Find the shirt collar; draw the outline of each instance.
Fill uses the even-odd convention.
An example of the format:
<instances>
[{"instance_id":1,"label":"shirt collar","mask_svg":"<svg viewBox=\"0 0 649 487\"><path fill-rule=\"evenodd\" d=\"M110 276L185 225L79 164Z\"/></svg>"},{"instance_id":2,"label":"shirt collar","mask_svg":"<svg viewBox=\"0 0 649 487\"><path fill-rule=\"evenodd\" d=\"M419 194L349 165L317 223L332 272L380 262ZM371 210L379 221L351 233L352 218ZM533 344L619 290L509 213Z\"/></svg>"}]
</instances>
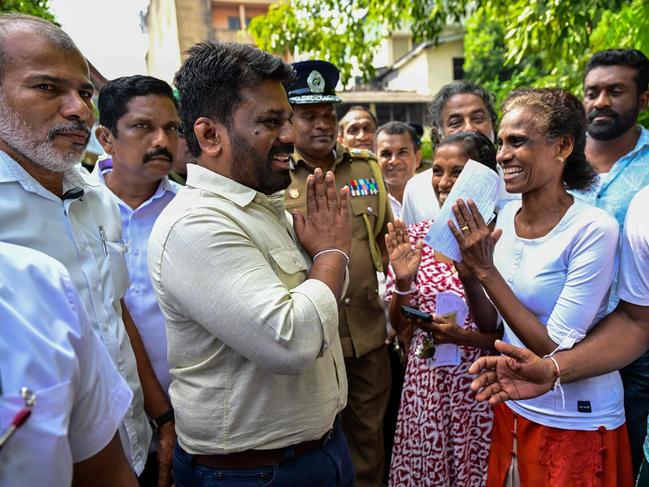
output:
<instances>
[{"instance_id":1,"label":"shirt collar","mask_svg":"<svg viewBox=\"0 0 649 487\"><path fill-rule=\"evenodd\" d=\"M284 195L284 191L280 191L268 196L233 180L227 177L196 164L188 164L188 170L186 186L198 189L226 198L241 207L248 206L251 202L256 201L261 203L267 201L271 206L279 200L283 201Z\"/></svg>"},{"instance_id":2,"label":"shirt collar","mask_svg":"<svg viewBox=\"0 0 649 487\"><path fill-rule=\"evenodd\" d=\"M638 125L638 127L640 130L640 135L635 147L624 157L632 155L646 148L649 148L649 130L642 126Z\"/></svg>"},{"instance_id":3,"label":"shirt collar","mask_svg":"<svg viewBox=\"0 0 649 487\"><path fill-rule=\"evenodd\" d=\"M27 191L39 194L49 198L53 197L60 199L48 190L34 178L17 162L5 152L0 151L0 183L5 182L17 182ZM63 172L63 192L76 187L86 190L99 187L99 183L93 180L89 173L78 164L77 164Z\"/></svg>"},{"instance_id":4,"label":"shirt collar","mask_svg":"<svg viewBox=\"0 0 649 487\"><path fill-rule=\"evenodd\" d=\"M105 154L98 158L92 173L102 185L108 187L105 180L105 175L113 170L113 159ZM161 181L155 193L149 200L150 201L163 197L168 192L175 196L180 186L175 183L172 183L166 175Z\"/></svg>"},{"instance_id":5,"label":"shirt collar","mask_svg":"<svg viewBox=\"0 0 649 487\"><path fill-rule=\"evenodd\" d=\"M336 146L333 150L335 158L331 170L335 170L336 166L340 163L347 160L351 161L353 160L349 151L349 150L337 141ZM299 151L296 148L291 158L291 170L295 171L299 165L303 165L311 172L315 171L316 166L312 165L310 162L306 161Z\"/></svg>"}]
</instances>

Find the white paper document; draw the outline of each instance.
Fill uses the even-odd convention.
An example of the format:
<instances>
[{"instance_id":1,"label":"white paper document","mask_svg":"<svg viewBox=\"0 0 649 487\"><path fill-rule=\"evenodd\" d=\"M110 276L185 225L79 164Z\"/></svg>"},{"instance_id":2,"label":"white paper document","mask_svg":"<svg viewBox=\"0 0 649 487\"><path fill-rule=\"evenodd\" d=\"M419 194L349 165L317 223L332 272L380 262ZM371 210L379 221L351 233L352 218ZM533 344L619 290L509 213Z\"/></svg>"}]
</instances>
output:
<instances>
[{"instance_id":1,"label":"white paper document","mask_svg":"<svg viewBox=\"0 0 649 487\"><path fill-rule=\"evenodd\" d=\"M443 315L456 312L456 322L459 326L463 325L468 314L468 307L462 298L452 291L445 291L437 294L436 299L436 315ZM427 365L431 367L448 366L455 366L460 364L461 358L461 352L458 346L454 344L441 344L435 346L435 353L434 358L428 359Z\"/></svg>"},{"instance_id":2,"label":"white paper document","mask_svg":"<svg viewBox=\"0 0 649 487\"><path fill-rule=\"evenodd\" d=\"M457 225L451 206L459 199L467 200L472 199L479 210L485 222L490 222L494 209L499 198L501 179L497 172L480 163L470 159L464 167L426 236L425 241L429 246L456 261L461 261L461 254L457 243L447 223L450 218Z\"/></svg>"}]
</instances>

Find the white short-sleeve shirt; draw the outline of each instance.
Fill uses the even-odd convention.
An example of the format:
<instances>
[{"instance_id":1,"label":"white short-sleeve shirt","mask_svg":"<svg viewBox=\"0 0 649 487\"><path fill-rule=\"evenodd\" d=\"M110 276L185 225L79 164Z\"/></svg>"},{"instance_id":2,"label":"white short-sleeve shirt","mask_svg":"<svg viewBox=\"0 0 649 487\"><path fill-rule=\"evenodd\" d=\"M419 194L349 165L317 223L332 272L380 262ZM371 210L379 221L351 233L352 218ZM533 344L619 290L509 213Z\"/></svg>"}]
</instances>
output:
<instances>
[{"instance_id":1,"label":"white short-sleeve shirt","mask_svg":"<svg viewBox=\"0 0 649 487\"><path fill-rule=\"evenodd\" d=\"M12 244L0 243L0 315L2 319L2 331L0 335L0 432L4 432L24 403L20 393L21 387L27 387L37 395L30 418L14 434L0 451L0 487L21 486L69 486L72 478L72 464L89 458L101 451L114 436L132 399L132 392L121 377L88 322L76 291L65 268L57 261L39 252Z\"/></svg>"},{"instance_id":2,"label":"white short-sleeve shirt","mask_svg":"<svg viewBox=\"0 0 649 487\"><path fill-rule=\"evenodd\" d=\"M621 247L618 287L618 292L620 299L632 304L643 306L649 306L649 219L646 214L649 209L649 186L638 192L631 202L626 215Z\"/></svg>"},{"instance_id":3,"label":"white short-sleeve shirt","mask_svg":"<svg viewBox=\"0 0 649 487\"><path fill-rule=\"evenodd\" d=\"M78 293L89 321L121 375L135 394L119 432L126 455L138 475L144 468L151 439L151 430L144 412L144 402L134 354L124 326L120 301L129 285L129 278L124 256L126 249L121 237L121 221L118 208L113 199L111 193L81 167L74 167L63 173L63 200L46 189L7 154L0 152L0 241L21 245L44 253L59 261L65 266Z\"/></svg>"},{"instance_id":4,"label":"white short-sleeve shirt","mask_svg":"<svg viewBox=\"0 0 649 487\"><path fill-rule=\"evenodd\" d=\"M614 266L619 231L616 221L602 210L576 199L559 223L545 236L534 239L517 237L513 220L521 205L519 200L506 205L499 215L497 225L504 231L494 251L494 262L500 273L522 304L535 315L540 322L546 326L549 337L562 349L568 349L583 339L593 324L605 315ZM562 429L581 430L593 430L602 425L611 430L624 424L623 391L618 371L600 376L564 385L565 409L558 391L551 391L537 398L523 401L511 401L506 404L517 413L537 423ZM526 346L505 322L504 341L520 347Z\"/></svg>"}]
</instances>

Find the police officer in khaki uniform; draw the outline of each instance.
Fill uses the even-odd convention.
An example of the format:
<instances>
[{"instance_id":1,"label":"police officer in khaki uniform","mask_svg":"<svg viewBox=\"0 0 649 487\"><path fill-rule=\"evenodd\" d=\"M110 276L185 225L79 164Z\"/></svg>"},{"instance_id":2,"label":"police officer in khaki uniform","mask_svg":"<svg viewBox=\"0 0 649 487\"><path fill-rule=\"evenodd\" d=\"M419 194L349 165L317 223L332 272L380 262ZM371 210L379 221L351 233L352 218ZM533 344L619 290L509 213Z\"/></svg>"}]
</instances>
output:
<instances>
[{"instance_id":1,"label":"police officer in khaki uniform","mask_svg":"<svg viewBox=\"0 0 649 487\"><path fill-rule=\"evenodd\" d=\"M386 341L386 323L382 304L378 297L376 272L383 270L387 262L384 239L388 223L392 218L386 191L378 164L371 151L356 149L348 149L337 143L337 119L334 105L342 101L334 92L340 74L334 65L323 61L306 61L293 64L297 75L296 81L286 87L289 101L294 109L293 123L298 135L292 162L291 183L285 194L286 209L305 211L306 179L316 168L334 171L338 187L348 185L350 189L350 209L353 216L353 237L349 268L349 286L339 311L339 331L345 358L349 388L348 403L342 418L343 429L348 440L356 472L356 484L361 487L382 485L384 468L383 421L390 389L390 369Z\"/></svg>"}]
</instances>

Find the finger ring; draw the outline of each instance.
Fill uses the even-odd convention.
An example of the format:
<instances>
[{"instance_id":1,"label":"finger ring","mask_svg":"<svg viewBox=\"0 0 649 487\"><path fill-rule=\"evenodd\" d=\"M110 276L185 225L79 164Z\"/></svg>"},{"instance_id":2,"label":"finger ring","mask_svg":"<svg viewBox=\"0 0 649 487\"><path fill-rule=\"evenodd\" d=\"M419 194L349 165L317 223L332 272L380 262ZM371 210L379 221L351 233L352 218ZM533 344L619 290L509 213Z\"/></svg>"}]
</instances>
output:
<instances>
[{"instance_id":1,"label":"finger ring","mask_svg":"<svg viewBox=\"0 0 649 487\"><path fill-rule=\"evenodd\" d=\"M465 224L460 227L460 228L462 232L465 232L469 230L469 226Z\"/></svg>"}]
</instances>

